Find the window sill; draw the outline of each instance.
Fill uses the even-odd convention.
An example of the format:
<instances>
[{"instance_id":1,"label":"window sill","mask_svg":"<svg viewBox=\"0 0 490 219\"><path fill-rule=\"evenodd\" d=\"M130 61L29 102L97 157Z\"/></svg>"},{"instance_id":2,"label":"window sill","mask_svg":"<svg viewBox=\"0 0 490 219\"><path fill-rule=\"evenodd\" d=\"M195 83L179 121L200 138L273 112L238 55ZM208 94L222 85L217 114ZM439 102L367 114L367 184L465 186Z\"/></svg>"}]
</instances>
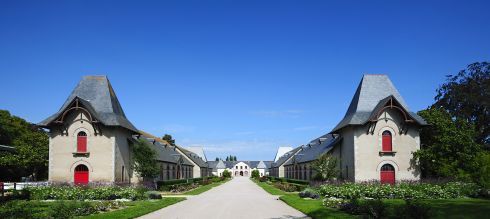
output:
<instances>
[{"instance_id":1,"label":"window sill","mask_svg":"<svg viewBox=\"0 0 490 219\"><path fill-rule=\"evenodd\" d=\"M72 153L74 157L89 157L90 153L91 152L74 152Z\"/></svg>"},{"instance_id":2,"label":"window sill","mask_svg":"<svg viewBox=\"0 0 490 219\"><path fill-rule=\"evenodd\" d=\"M381 156L393 156L397 153L394 151L380 151L379 154Z\"/></svg>"}]
</instances>

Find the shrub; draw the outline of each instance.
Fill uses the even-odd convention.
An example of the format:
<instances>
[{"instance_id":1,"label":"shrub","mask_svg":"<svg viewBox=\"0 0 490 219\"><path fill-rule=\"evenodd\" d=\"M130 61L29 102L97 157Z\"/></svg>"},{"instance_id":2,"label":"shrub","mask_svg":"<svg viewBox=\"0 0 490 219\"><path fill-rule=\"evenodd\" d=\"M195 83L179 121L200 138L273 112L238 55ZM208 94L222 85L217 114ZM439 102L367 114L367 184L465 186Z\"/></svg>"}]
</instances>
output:
<instances>
[{"instance_id":1,"label":"shrub","mask_svg":"<svg viewBox=\"0 0 490 219\"><path fill-rule=\"evenodd\" d=\"M25 188L31 195L31 199L38 200L112 200L121 198L135 200L144 198L144 193L146 190L141 188L121 187L98 187L94 188L80 187L70 187L64 186L60 187L50 186L44 187L33 187Z\"/></svg>"},{"instance_id":2,"label":"shrub","mask_svg":"<svg viewBox=\"0 0 490 219\"><path fill-rule=\"evenodd\" d=\"M290 183L284 182L274 182L273 185L277 188L284 191L289 192L298 192L304 190L306 187L306 185L302 185Z\"/></svg>"},{"instance_id":3,"label":"shrub","mask_svg":"<svg viewBox=\"0 0 490 219\"><path fill-rule=\"evenodd\" d=\"M149 192L145 192L145 197L148 199L162 199L162 195L159 193L155 191L147 191Z\"/></svg>"},{"instance_id":4,"label":"shrub","mask_svg":"<svg viewBox=\"0 0 490 219\"><path fill-rule=\"evenodd\" d=\"M318 199L320 197L319 193L315 190L311 188L307 188L305 189L299 193L299 196L302 198L307 198Z\"/></svg>"},{"instance_id":5,"label":"shrub","mask_svg":"<svg viewBox=\"0 0 490 219\"><path fill-rule=\"evenodd\" d=\"M267 176L263 176L259 178L260 183L261 182L265 182L269 181L269 178Z\"/></svg>"},{"instance_id":6,"label":"shrub","mask_svg":"<svg viewBox=\"0 0 490 219\"><path fill-rule=\"evenodd\" d=\"M33 218L33 209L30 203L31 202L24 201L20 201L14 200L16 201L9 201L2 205L0 205L0 218L10 219L10 218L14 219L15 218Z\"/></svg>"},{"instance_id":7,"label":"shrub","mask_svg":"<svg viewBox=\"0 0 490 219\"><path fill-rule=\"evenodd\" d=\"M252 178L257 179L260 177L260 173L259 170L252 170L251 175Z\"/></svg>"},{"instance_id":8,"label":"shrub","mask_svg":"<svg viewBox=\"0 0 490 219\"><path fill-rule=\"evenodd\" d=\"M345 199L360 198L369 198L380 199L384 198L391 199L395 198L398 199L444 199L468 197L473 197L477 195L479 190L478 186L472 183L450 182L452 183L441 184L415 183L400 183L394 186L385 184L373 183L372 184L366 183L325 184L320 187L319 191L322 196L329 197L333 197Z\"/></svg>"},{"instance_id":9,"label":"shrub","mask_svg":"<svg viewBox=\"0 0 490 219\"><path fill-rule=\"evenodd\" d=\"M373 218L385 218L386 214L386 206L380 199L376 199L374 200L368 200L364 201L361 205L362 206L361 209L365 215L366 214Z\"/></svg>"},{"instance_id":10,"label":"shrub","mask_svg":"<svg viewBox=\"0 0 490 219\"><path fill-rule=\"evenodd\" d=\"M75 211L76 207L73 202L70 202L60 201L53 204L53 205L50 209L50 216L54 218L73 218L75 215Z\"/></svg>"},{"instance_id":11,"label":"shrub","mask_svg":"<svg viewBox=\"0 0 490 219\"><path fill-rule=\"evenodd\" d=\"M222 174L223 177L227 178L231 178L231 172L227 170L224 170Z\"/></svg>"}]
</instances>

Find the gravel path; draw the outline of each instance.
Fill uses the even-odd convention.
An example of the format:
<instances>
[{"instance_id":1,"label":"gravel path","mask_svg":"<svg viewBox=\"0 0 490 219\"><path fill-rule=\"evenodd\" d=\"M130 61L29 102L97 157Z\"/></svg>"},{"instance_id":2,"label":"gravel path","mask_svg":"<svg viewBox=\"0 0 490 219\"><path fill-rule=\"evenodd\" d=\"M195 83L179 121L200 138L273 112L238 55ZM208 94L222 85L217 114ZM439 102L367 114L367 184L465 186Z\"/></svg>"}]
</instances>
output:
<instances>
[{"instance_id":1,"label":"gravel path","mask_svg":"<svg viewBox=\"0 0 490 219\"><path fill-rule=\"evenodd\" d=\"M277 196L271 195L258 186L247 177L236 177L228 182L199 195L190 197L186 200L141 217L143 219L158 219L162 218L169 219L235 219L242 218L246 219L277 218L308 218L302 213L298 211L279 200Z\"/></svg>"}]
</instances>

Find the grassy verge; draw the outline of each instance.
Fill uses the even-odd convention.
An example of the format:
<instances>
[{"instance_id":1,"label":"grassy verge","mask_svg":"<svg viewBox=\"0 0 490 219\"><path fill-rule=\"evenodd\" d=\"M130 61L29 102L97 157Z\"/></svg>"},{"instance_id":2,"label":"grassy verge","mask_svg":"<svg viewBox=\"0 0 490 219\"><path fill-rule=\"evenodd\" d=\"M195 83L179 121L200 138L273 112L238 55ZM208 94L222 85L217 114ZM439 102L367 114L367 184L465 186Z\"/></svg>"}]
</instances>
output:
<instances>
[{"instance_id":1,"label":"grassy verge","mask_svg":"<svg viewBox=\"0 0 490 219\"><path fill-rule=\"evenodd\" d=\"M256 184L262 188L267 192L273 195L286 195L287 193L277 188L272 185L265 182L261 182L256 180L253 180Z\"/></svg>"},{"instance_id":2,"label":"grassy verge","mask_svg":"<svg viewBox=\"0 0 490 219\"><path fill-rule=\"evenodd\" d=\"M211 189L215 187L223 184L229 181L229 179L219 182L215 182L207 185L201 186L195 189L188 191L182 194L185 195L198 195Z\"/></svg>"},{"instance_id":3,"label":"grassy verge","mask_svg":"<svg viewBox=\"0 0 490 219\"><path fill-rule=\"evenodd\" d=\"M124 219L135 218L152 212L171 205L179 202L185 200L185 198L165 198L160 200L149 200L129 202L126 208L110 212L96 214L88 216L81 218L88 219L112 219L110 218L119 219Z\"/></svg>"},{"instance_id":4,"label":"grassy verge","mask_svg":"<svg viewBox=\"0 0 490 219\"><path fill-rule=\"evenodd\" d=\"M280 197L282 201L294 208L315 219L326 218L357 218L357 217L333 208L328 208L323 206L322 200L316 199L305 199L301 198L296 194L287 194Z\"/></svg>"}]
</instances>

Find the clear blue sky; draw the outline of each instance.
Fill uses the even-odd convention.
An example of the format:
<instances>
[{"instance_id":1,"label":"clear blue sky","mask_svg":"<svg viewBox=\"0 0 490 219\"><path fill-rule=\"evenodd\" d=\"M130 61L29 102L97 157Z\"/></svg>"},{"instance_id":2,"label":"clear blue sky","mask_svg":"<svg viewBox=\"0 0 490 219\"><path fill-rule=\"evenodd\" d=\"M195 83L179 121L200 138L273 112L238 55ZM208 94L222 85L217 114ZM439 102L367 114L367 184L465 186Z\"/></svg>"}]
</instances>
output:
<instances>
[{"instance_id":1,"label":"clear blue sky","mask_svg":"<svg viewBox=\"0 0 490 219\"><path fill-rule=\"evenodd\" d=\"M83 75L108 75L128 118L139 128L159 136L168 133L173 135L181 145L200 145L205 147L208 157L212 159L232 154L243 160L272 160L277 147L286 145L297 146L330 131L342 118L364 72L388 74L403 96L412 111L419 111L432 103L436 88L445 80L445 75L457 72L472 62L490 60L490 1L405 1L270 1L185 1L153 2L135 1L131 3L118 1L0 1L0 107L31 122L38 122L57 111Z\"/></svg>"}]
</instances>

